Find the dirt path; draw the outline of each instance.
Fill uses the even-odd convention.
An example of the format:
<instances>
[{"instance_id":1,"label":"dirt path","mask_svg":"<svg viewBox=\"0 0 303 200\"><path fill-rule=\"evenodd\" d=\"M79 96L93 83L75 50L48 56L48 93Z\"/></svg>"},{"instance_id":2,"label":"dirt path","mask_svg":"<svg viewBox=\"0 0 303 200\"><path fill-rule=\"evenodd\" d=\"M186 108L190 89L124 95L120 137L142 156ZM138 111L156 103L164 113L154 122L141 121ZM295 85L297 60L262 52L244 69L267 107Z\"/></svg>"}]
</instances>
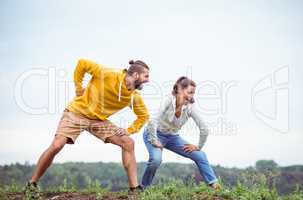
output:
<instances>
[{"instance_id":1,"label":"dirt path","mask_svg":"<svg viewBox=\"0 0 303 200\"><path fill-rule=\"evenodd\" d=\"M75 193L67 192L69 193L64 192L62 193L43 193L43 199L48 200L93 200L120 200L137 199L134 197L130 197L126 195L114 193L110 193L110 192L105 194L100 198L101 197L98 198L96 194L87 194L79 193L73 192ZM22 193L11 193L9 194L8 195L8 199L11 200L22 200L24 196Z\"/></svg>"}]
</instances>

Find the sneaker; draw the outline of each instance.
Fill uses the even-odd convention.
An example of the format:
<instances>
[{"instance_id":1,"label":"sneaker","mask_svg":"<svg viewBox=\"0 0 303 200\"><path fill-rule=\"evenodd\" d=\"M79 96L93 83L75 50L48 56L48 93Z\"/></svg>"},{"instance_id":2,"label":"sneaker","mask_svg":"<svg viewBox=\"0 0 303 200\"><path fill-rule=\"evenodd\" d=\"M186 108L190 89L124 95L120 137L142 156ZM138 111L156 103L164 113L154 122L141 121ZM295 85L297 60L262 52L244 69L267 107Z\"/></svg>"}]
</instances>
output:
<instances>
[{"instance_id":1,"label":"sneaker","mask_svg":"<svg viewBox=\"0 0 303 200\"><path fill-rule=\"evenodd\" d=\"M25 187L24 196L24 200L40 200L42 199L40 189L37 184L38 183L32 182L27 182L26 186Z\"/></svg>"},{"instance_id":2,"label":"sneaker","mask_svg":"<svg viewBox=\"0 0 303 200\"><path fill-rule=\"evenodd\" d=\"M209 186L215 190L219 190L222 189L221 185L220 184L215 182L215 183L210 184Z\"/></svg>"}]
</instances>

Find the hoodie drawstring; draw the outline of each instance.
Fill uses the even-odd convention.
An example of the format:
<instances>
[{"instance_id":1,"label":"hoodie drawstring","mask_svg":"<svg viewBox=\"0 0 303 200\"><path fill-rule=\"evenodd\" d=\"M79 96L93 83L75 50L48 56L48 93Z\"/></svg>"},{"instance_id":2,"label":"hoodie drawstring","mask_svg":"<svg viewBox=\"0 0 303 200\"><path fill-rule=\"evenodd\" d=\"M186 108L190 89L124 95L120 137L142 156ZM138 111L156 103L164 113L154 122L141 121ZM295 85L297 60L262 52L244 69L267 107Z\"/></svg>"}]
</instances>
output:
<instances>
[{"instance_id":1,"label":"hoodie drawstring","mask_svg":"<svg viewBox=\"0 0 303 200\"><path fill-rule=\"evenodd\" d=\"M119 86L118 99L119 103L121 100L121 95L122 85L122 81L120 81ZM133 94L131 94L131 108L133 111Z\"/></svg>"},{"instance_id":2,"label":"hoodie drawstring","mask_svg":"<svg viewBox=\"0 0 303 200\"><path fill-rule=\"evenodd\" d=\"M121 97L121 93L122 85L122 81L120 81L119 86L118 100L120 103Z\"/></svg>"},{"instance_id":3,"label":"hoodie drawstring","mask_svg":"<svg viewBox=\"0 0 303 200\"><path fill-rule=\"evenodd\" d=\"M131 110L133 110L133 94L131 94Z\"/></svg>"}]
</instances>

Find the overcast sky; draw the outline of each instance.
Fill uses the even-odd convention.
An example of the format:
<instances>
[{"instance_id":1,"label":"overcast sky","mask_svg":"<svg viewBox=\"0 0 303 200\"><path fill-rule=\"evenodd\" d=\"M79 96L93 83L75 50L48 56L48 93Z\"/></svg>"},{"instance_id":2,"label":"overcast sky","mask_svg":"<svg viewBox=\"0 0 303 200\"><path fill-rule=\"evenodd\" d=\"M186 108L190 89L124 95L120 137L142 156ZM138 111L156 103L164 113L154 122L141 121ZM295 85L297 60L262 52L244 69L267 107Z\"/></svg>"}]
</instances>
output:
<instances>
[{"instance_id":1,"label":"overcast sky","mask_svg":"<svg viewBox=\"0 0 303 200\"><path fill-rule=\"evenodd\" d=\"M303 1L283 1L142 1L1 1L0 12L0 60L1 64L0 83L1 96L0 105L0 164L4 164L27 161L34 163L51 142L64 107L74 97L73 78L73 71L79 58L87 58L112 68L126 68L130 59L141 59L149 65L151 70L150 81L141 92L151 114L155 114L160 103L171 90L173 82L181 75L186 75L192 78L197 84L196 98L200 113L212 131L204 148L211 163L226 166L248 167L260 159L273 159L280 165L303 164L303 92L303 37ZM120 149L110 144L105 144L84 131L75 144L66 146L56 158L54 162L77 161L110 161L121 162ZM135 117L128 108L110 118L119 126L126 127ZM190 142L196 144L198 140L198 131L193 122L189 121L180 134ZM138 161L146 161L148 157L142 138L142 132L132 136L136 143L136 156ZM165 150L163 158L163 162L192 162Z\"/></svg>"}]
</instances>

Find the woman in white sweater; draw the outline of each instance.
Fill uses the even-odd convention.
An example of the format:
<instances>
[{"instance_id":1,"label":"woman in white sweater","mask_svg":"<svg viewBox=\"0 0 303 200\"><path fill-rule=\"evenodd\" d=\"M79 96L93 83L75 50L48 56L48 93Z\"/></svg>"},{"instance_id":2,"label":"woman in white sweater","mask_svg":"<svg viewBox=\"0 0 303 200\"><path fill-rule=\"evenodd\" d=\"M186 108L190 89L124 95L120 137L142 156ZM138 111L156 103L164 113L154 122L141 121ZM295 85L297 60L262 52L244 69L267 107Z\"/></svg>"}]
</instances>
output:
<instances>
[{"instance_id":1,"label":"woman in white sweater","mask_svg":"<svg viewBox=\"0 0 303 200\"><path fill-rule=\"evenodd\" d=\"M145 188L151 184L155 174L162 161L162 149L164 148L174 152L184 157L187 157L195 162L204 181L210 186L214 188L219 187L216 176L208 161L205 153L201 150L205 143L208 133L207 127L199 115L195 107L194 96L196 85L194 82L186 77L180 77L174 85L172 93L162 104L158 114L156 118L150 121L144 131L143 138L149 154L149 158L142 180L142 186ZM182 138L178 133L182 126L186 123L190 117L194 120L200 131L200 137L198 145L191 144Z\"/></svg>"}]
</instances>

